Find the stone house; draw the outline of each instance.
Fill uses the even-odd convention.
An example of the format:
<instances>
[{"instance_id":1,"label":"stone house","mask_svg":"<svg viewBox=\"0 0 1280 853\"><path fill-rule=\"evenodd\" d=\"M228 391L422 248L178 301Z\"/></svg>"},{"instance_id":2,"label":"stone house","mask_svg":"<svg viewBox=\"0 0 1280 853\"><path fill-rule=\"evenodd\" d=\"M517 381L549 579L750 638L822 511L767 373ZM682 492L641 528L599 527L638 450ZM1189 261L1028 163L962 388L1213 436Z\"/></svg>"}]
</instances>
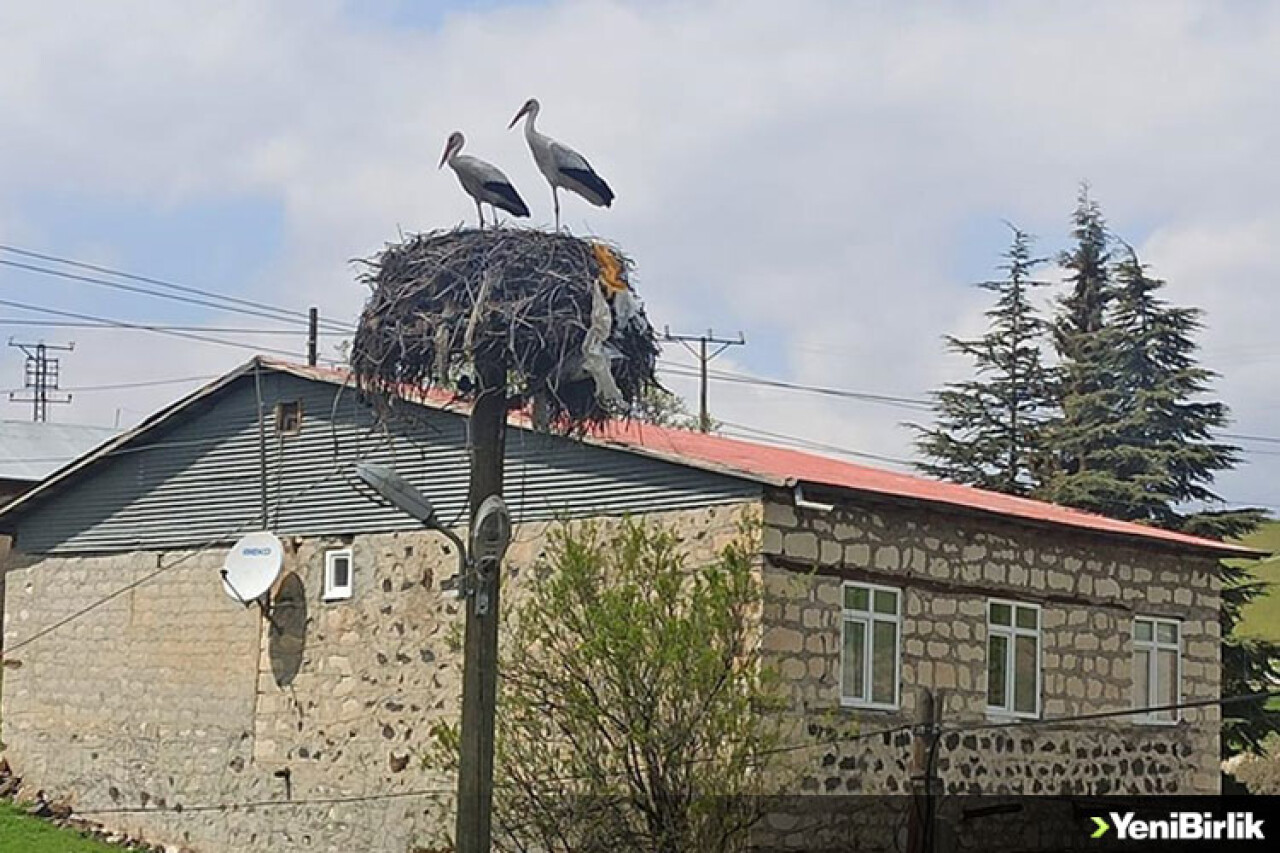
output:
<instances>
[{"instance_id":1,"label":"stone house","mask_svg":"<svg viewBox=\"0 0 1280 853\"><path fill-rule=\"evenodd\" d=\"M459 602L441 586L456 566L447 541L361 493L350 472L357 459L389 463L433 498L443 519L461 518L467 489L464 419L444 402L410 402L382 429L339 373L256 358L55 473L0 514L0 530L14 538L6 569L3 737L6 758L28 785L69 799L81 814L158 841L208 851L369 850L432 850L451 827L452 779L422 770L418 757L432 722L456 715L460 699ZM1224 544L808 454L634 423L579 441L513 427L508 438L505 493L517 524L504 581L516 595L538 557L546 526L563 518L653 517L677 528L698 560L734 537L744 516L762 517L763 647L785 686L798 792L815 795L899 793L907 788L918 688L938 690L946 725L1020 725L943 734L936 768L947 790L1036 793L1215 792L1218 787L1216 706L1062 723L1057 718L1218 697L1220 557L1252 553ZM272 594L272 620L224 595L219 573L227 546L244 532L267 528L286 543L285 569ZM786 847L797 823L786 817L760 827L765 843ZM852 725L864 736L832 741L820 733Z\"/></svg>"}]
</instances>

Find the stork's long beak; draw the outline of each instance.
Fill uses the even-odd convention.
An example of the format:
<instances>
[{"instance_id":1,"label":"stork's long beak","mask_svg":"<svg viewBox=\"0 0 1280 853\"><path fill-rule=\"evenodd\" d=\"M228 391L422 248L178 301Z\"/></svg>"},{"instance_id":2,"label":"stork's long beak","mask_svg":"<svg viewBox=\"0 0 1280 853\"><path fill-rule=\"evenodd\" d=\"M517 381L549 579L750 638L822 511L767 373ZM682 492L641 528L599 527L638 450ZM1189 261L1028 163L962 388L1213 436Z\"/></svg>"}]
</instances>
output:
<instances>
[{"instance_id":1,"label":"stork's long beak","mask_svg":"<svg viewBox=\"0 0 1280 853\"><path fill-rule=\"evenodd\" d=\"M525 116L528 111L528 106L526 103L518 112L509 124L508 129L513 128L520 119Z\"/></svg>"},{"instance_id":2,"label":"stork's long beak","mask_svg":"<svg viewBox=\"0 0 1280 853\"><path fill-rule=\"evenodd\" d=\"M438 166L438 169L443 167L447 161L452 151L452 140L447 142Z\"/></svg>"}]
</instances>

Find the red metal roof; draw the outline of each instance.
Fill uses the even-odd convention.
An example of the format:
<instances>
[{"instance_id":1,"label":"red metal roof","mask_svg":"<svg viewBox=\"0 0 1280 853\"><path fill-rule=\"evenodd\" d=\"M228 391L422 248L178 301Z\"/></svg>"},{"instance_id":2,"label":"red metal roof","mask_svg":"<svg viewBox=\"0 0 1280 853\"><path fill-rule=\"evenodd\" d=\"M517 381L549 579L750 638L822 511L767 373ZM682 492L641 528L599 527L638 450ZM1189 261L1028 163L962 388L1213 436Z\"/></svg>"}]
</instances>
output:
<instances>
[{"instance_id":1,"label":"red metal roof","mask_svg":"<svg viewBox=\"0 0 1280 853\"><path fill-rule=\"evenodd\" d=\"M1262 552L1242 546L1114 519L1045 502L870 467L813 453L698 432L661 427L634 421L617 421L591 433L587 441L650 455L681 464L689 464L780 486L810 484L985 513L1030 523L1053 525L1241 557L1265 556ZM331 382L346 382L345 371L302 367L284 362L268 361L272 366ZM429 390L417 397L423 404L439 408L455 399L449 395ZM528 422L517 414L518 426Z\"/></svg>"}]
</instances>

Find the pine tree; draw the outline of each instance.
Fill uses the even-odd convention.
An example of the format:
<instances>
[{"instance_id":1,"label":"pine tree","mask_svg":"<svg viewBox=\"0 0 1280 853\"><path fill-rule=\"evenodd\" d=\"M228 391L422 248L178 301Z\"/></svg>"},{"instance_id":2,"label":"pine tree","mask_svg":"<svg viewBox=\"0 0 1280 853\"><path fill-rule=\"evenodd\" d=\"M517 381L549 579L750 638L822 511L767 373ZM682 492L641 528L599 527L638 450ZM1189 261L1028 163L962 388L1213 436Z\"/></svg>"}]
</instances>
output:
<instances>
[{"instance_id":1,"label":"pine tree","mask_svg":"<svg viewBox=\"0 0 1280 853\"><path fill-rule=\"evenodd\" d=\"M1258 509L1195 512L1192 507L1220 501L1212 487L1216 475L1239 464L1240 449L1213 438L1230 420L1226 404L1206 399L1216 374L1198 364L1195 337L1201 326L1200 310L1170 306L1158 295L1165 282L1150 276L1132 248L1124 245L1113 264L1113 241L1099 207L1083 186L1073 217L1074 248L1060 257L1070 288L1050 329L1059 364L1047 376L1034 342L1045 326L1022 308L1033 267L1026 237L1019 231L1007 256L1008 281L985 285L1001 294L988 335L974 342L948 338L948 346L975 359L978 378L950 385L934 395L937 421L933 429L920 429L917 447L929 459L917 467L937 477L1003 491L1024 492L1033 483L1038 498L1211 538L1237 538L1254 529L1266 515ZM1265 591L1242 563L1225 562L1222 572L1222 696L1231 697L1260 693L1280 682L1280 644L1235 636L1242 606ZM1256 701L1224 707L1223 753L1258 749L1269 734L1280 732L1280 713ZM1021 387L1026 396L1010 396L1008 389ZM1054 414L1047 422L1038 422L1046 411Z\"/></svg>"},{"instance_id":2,"label":"pine tree","mask_svg":"<svg viewBox=\"0 0 1280 853\"><path fill-rule=\"evenodd\" d=\"M1049 386L1038 343L1048 329L1029 300L1031 289L1046 284L1031 277L1045 259L1032 257L1032 237L1013 226L1012 244L1004 255L1003 278L978 285L996 294L996 303L985 313L990 322L988 333L975 341L946 337L948 348L973 359L976 379L951 384L934 393L936 421L932 428L918 427L917 449L929 460L916 466L933 476L1003 492L1026 495L1036 484L1037 449L1042 445L1038 434L1049 400Z\"/></svg>"},{"instance_id":3,"label":"pine tree","mask_svg":"<svg viewBox=\"0 0 1280 853\"><path fill-rule=\"evenodd\" d=\"M1220 501L1211 488L1216 473L1233 468L1239 461L1239 448L1213 440L1214 433L1228 425L1228 409L1223 402L1203 400L1216 374L1198 364L1193 336L1202 326L1200 309L1170 306L1156 295L1166 282L1149 276L1133 248L1127 246L1116 268L1117 292L1111 322L1121 399L1115 426L1123 451L1106 460L1121 478L1136 484L1127 517L1181 529L1186 518L1177 508L1190 502Z\"/></svg>"},{"instance_id":4,"label":"pine tree","mask_svg":"<svg viewBox=\"0 0 1280 853\"><path fill-rule=\"evenodd\" d=\"M1049 431L1066 451L1055 458L1067 467L1049 479L1048 494L1053 500L1116 517L1215 538L1237 537L1252 530L1265 516L1260 509L1198 512L1187 508L1221 501L1212 487L1216 475L1239 464L1239 448L1213 439L1229 422L1229 409L1223 402L1206 399L1216 374L1198 364L1195 335L1203 326L1199 309L1171 306L1158 295L1166 282L1149 275L1133 248L1125 245L1104 290L1093 284L1078 286L1064 303L1056 337L1063 360L1060 389L1063 419ZM1248 695L1270 689L1280 677L1280 645L1235 636L1242 606L1265 592L1242 565L1224 565L1221 612L1223 697ZM1237 703L1224 710L1223 753L1259 748L1266 735L1280 731L1280 713L1267 710L1263 702ZM1084 228L1077 212L1076 285L1086 278L1081 271L1092 269L1097 280L1097 261L1111 255L1097 250L1098 229ZM1105 293L1100 323L1086 296Z\"/></svg>"},{"instance_id":5,"label":"pine tree","mask_svg":"<svg viewBox=\"0 0 1280 853\"><path fill-rule=\"evenodd\" d=\"M1074 247L1060 256L1059 263L1068 273L1069 293L1059 301L1059 314L1053 325L1053 341L1059 360L1053 382L1061 413L1044 427L1049 470L1037 495L1051 501L1108 514L1124 510L1132 493L1107 463L1107 457L1124 451L1114 428L1116 412L1123 401L1115 355L1115 332L1107 325L1108 312L1116 296L1111 274L1111 237L1100 209L1084 184L1080 190L1073 218Z\"/></svg>"}]
</instances>

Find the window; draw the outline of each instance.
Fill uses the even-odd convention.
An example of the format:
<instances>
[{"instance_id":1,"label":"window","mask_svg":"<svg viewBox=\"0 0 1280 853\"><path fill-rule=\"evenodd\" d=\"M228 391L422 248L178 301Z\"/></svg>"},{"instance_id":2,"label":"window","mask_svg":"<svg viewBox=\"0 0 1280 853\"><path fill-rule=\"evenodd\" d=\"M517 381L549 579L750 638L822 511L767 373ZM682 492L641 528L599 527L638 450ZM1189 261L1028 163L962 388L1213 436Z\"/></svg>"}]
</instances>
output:
<instances>
[{"instance_id":1,"label":"window","mask_svg":"<svg viewBox=\"0 0 1280 853\"><path fill-rule=\"evenodd\" d=\"M300 433L302 422L302 410L300 401L284 401L276 404L275 411L275 428L278 435L296 435Z\"/></svg>"},{"instance_id":2,"label":"window","mask_svg":"<svg viewBox=\"0 0 1280 853\"><path fill-rule=\"evenodd\" d=\"M348 599L352 597L353 591L352 551L348 549L326 551L325 560L324 591L323 598L327 601Z\"/></svg>"},{"instance_id":3,"label":"window","mask_svg":"<svg viewBox=\"0 0 1280 853\"><path fill-rule=\"evenodd\" d=\"M1040 708L1040 610L1038 606L991 599L988 604L988 657L987 706L989 712L1028 717L1038 717Z\"/></svg>"},{"instance_id":4,"label":"window","mask_svg":"<svg viewBox=\"0 0 1280 853\"><path fill-rule=\"evenodd\" d=\"M900 590L867 584L846 583L844 587L843 636L841 662L841 693L843 704L891 709L898 707L900 622Z\"/></svg>"},{"instance_id":5,"label":"window","mask_svg":"<svg viewBox=\"0 0 1280 853\"><path fill-rule=\"evenodd\" d=\"M1137 709L1175 704L1180 701L1180 624L1172 620L1147 617L1134 617L1134 702ZM1172 723L1177 721L1178 715L1176 708L1144 714L1138 717L1141 722Z\"/></svg>"}]
</instances>

